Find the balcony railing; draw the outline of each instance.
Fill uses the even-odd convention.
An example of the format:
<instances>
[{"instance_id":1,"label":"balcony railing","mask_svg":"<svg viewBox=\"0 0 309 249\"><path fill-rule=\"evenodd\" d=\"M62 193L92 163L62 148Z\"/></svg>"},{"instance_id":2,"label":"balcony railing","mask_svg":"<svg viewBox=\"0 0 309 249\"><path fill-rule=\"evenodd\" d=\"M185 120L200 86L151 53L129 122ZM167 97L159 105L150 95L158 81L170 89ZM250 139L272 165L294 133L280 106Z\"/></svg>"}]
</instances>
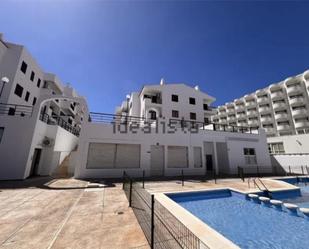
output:
<instances>
[{"instance_id":1,"label":"balcony railing","mask_svg":"<svg viewBox=\"0 0 309 249\"><path fill-rule=\"evenodd\" d=\"M41 113L39 119L43 122L50 125L57 125L61 127L71 133L76 136L79 136L81 130L74 127L59 116L51 116L46 113Z\"/></svg>"},{"instance_id":2,"label":"balcony railing","mask_svg":"<svg viewBox=\"0 0 309 249\"><path fill-rule=\"evenodd\" d=\"M31 117L33 112L33 107L31 106L22 105L10 104L0 103L0 115L15 116L27 117Z\"/></svg>"}]
</instances>

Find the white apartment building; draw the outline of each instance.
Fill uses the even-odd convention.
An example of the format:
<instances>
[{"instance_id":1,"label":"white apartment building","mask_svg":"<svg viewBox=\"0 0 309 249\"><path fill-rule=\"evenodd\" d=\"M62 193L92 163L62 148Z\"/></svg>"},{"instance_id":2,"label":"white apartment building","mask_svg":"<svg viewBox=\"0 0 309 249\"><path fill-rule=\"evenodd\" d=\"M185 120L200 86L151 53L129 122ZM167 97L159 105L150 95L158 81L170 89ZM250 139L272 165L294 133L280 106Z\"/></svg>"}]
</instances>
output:
<instances>
[{"instance_id":1,"label":"white apartment building","mask_svg":"<svg viewBox=\"0 0 309 249\"><path fill-rule=\"evenodd\" d=\"M0 156L1 160L0 165L0 179L23 179L33 175L50 175L54 173L68 155L76 148L83 119L88 119L88 111L86 102L84 98L78 95L74 89L68 85L64 86L55 74L45 73L39 65L24 46L4 41L2 35L0 35Z\"/></svg>"},{"instance_id":2,"label":"white apartment building","mask_svg":"<svg viewBox=\"0 0 309 249\"><path fill-rule=\"evenodd\" d=\"M125 115L141 117L147 120L155 120L163 117L167 120L172 119L183 119L197 122L206 123L210 122L210 118L216 111L210 106L215 100L215 98L207 94L200 91L197 85L194 89L184 84L164 84L163 78L159 85L145 85L140 92L134 92L127 96L126 100L122 102L121 106L116 107L116 115Z\"/></svg>"},{"instance_id":3,"label":"white apartment building","mask_svg":"<svg viewBox=\"0 0 309 249\"><path fill-rule=\"evenodd\" d=\"M182 170L186 175L200 175L208 174L214 170L218 173L236 174L238 166L255 168L258 164L264 170L271 170L271 164L266 141L266 136L264 130L259 130L255 133L250 133L250 130L242 130L237 127L233 129L214 126L209 123L209 118L213 111L210 106L215 99L197 88L193 88L184 84L166 84L162 81L156 85L145 85L140 92L135 92L127 96L127 100L123 102L121 106L116 108L116 114L91 113L89 121L82 124L82 131L79 142L78 151L75 158L75 177L84 178L119 177L126 171L131 175L141 176L143 170L146 176L167 176L180 175Z\"/></svg>"},{"instance_id":4,"label":"white apartment building","mask_svg":"<svg viewBox=\"0 0 309 249\"><path fill-rule=\"evenodd\" d=\"M246 127L257 127L264 128L266 132L270 151L273 153L309 153L309 69L303 73L286 79L278 83L274 84L238 99L235 99L234 101L218 107L217 114L213 116L212 120L216 123L245 126Z\"/></svg>"}]
</instances>

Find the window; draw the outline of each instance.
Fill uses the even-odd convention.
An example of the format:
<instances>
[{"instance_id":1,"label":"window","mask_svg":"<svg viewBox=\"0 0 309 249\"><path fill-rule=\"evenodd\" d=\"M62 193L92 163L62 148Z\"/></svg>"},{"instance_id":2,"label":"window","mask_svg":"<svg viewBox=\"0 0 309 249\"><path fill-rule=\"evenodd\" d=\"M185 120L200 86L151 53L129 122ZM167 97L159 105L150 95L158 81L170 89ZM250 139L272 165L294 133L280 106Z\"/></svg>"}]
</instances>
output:
<instances>
[{"instance_id":1,"label":"window","mask_svg":"<svg viewBox=\"0 0 309 249\"><path fill-rule=\"evenodd\" d=\"M37 98L35 97L34 96L32 105L34 106L36 104Z\"/></svg>"},{"instance_id":2,"label":"window","mask_svg":"<svg viewBox=\"0 0 309 249\"><path fill-rule=\"evenodd\" d=\"M23 61L21 65L21 66L20 70L25 74L26 74L27 68L27 64Z\"/></svg>"},{"instance_id":3,"label":"window","mask_svg":"<svg viewBox=\"0 0 309 249\"><path fill-rule=\"evenodd\" d=\"M284 146L282 142L278 143L272 143L268 144L269 152L274 154L285 153Z\"/></svg>"},{"instance_id":4,"label":"window","mask_svg":"<svg viewBox=\"0 0 309 249\"><path fill-rule=\"evenodd\" d=\"M152 110L150 110L149 113L149 118L152 120L156 120L156 112Z\"/></svg>"},{"instance_id":5,"label":"window","mask_svg":"<svg viewBox=\"0 0 309 249\"><path fill-rule=\"evenodd\" d=\"M209 110L208 104L203 104L203 109L205 110Z\"/></svg>"},{"instance_id":6,"label":"window","mask_svg":"<svg viewBox=\"0 0 309 249\"><path fill-rule=\"evenodd\" d=\"M189 103L193 105L195 105L195 98L191 97L189 99Z\"/></svg>"},{"instance_id":7,"label":"window","mask_svg":"<svg viewBox=\"0 0 309 249\"><path fill-rule=\"evenodd\" d=\"M254 148L244 148L244 154L245 160L245 164L253 165L257 164L257 162L255 150Z\"/></svg>"},{"instance_id":8,"label":"window","mask_svg":"<svg viewBox=\"0 0 309 249\"><path fill-rule=\"evenodd\" d=\"M204 117L204 122L205 124L209 124L210 122L209 123L209 118L208 117Z\"/></svg>"},{"instance_id":9,"label":"window","mask_svg":"<svg viewBox=\"0 0 309 249\"><path fill-rule=\"evenodd\" d=\"M179 116L179 111L175 110L172 110L172 117L178 118Z\"/></svg>"},{"instance_id":10,"label":"window","mask_svg":"<svg viewBox=\"0 0 309 249\"><path fill-rule=\"evenodd\" d=\"M28 101L30 96L30 92L27 91L25 97L25 101L29 102Z\"/></svg>"},{"instance_id":11,"label":"window","mask_svg":"<svg viewBox=\"0 0 309 249\"><path fill-rule=\"evenodd\" d=\"M31 73L30 80L33 81L35 76L35 73L32 71Z\"/></svg>"},{"instance_id":12,"label":"window","mask_svg":"<svg viewBox=\"0 0 309 249\"><path fill-rule=\"evenodd\" d=\"M0 127L0 144L3 136L4 131L4 127Z\"/></svg>"},{"instance_id":13,"label":"window","mask_svg":"<svg viewBox=\"0 0 309 249\"><path fill-rule=\"evenodd\" d=\"M40 88L41 80L42 79L38 78L37 85L38 88Z\"/></svg>"},{"instance_id":14,"label":"window","mask_svg":"<svg viewBox=\"0 0 309 249\"><path fill-rule=\"evenodd\" d=\"M178 102L178 95L174 95L174 93L171 97L172 101L174 102Z\"/></svg>"},{"instance_id":15,"label":"window","mask_svg":"<svg viewBox=\"0 0 309 249\"><path fill-rule=\"evenodd\" d=\"M196 120L196 113L192 113L191 111L190 116L191 121L192 120Z\"/></svg>"},{"instance_id":16,"label":"window","mask_svg":"<svg viewBox=\"0 0 309 249\"><path fill-rule=\"evenodd\" d=\"M17 84L15 88L15 91L14 92L17 96L22 97L23 91L23 87L18 84Z\"/></svg>"}]
</instances>

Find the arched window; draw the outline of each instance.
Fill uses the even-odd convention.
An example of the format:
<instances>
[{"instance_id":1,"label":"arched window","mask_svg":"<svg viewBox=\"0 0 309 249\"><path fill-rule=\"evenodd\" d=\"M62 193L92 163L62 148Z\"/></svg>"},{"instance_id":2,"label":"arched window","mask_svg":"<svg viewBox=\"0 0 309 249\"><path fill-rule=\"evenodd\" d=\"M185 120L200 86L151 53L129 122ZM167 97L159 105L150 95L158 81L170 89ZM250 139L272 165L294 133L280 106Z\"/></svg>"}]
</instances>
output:
<instances>
[{"instance_id":1,"label":"arched window","mask_svg":"<svg viewBox=\"0 0 309 249\"><path fill-rule=\"evenodd\" d=\"M152 120L156 120L156 112L152 110L150 110L149 113L149 118Z\"/></svg>"}]
</instances>

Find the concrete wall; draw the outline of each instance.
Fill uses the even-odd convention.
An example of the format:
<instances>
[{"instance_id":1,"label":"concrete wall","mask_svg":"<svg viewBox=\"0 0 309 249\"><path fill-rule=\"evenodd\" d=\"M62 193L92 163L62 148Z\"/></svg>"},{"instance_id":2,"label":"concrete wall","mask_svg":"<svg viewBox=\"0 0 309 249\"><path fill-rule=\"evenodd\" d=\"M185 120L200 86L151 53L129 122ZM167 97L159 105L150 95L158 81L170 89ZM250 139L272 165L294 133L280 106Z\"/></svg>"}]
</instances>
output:
<instances>
[{"instance_id":1,"label":"concrete wall","mask_svg":"<svg viewBox=\"0 0 309 249\"><path fill-rule=\"evenodd\" d=\"M292 174L293 173L303 174L302 173L302 165L305 174L309 174L306 169L306 166L309 167L309 155L271 155L271 157L272 165L276 167L281 168L286 172L289 173L291 167Z\"/></svg>"},{"instance_id":2,"label":"concrete wall","mask_svg":"<svg viewBox=\"0 0 309 249\"><path fill-rule=\"evenodd\" d=\"M285 153L309 153L309 134L306 134L302 135L283 136L277 137L268 137L267 139L267 143L277 143L282 142L284 146Z\"/></svg>"},{"instance_id":3,"label":"concrete wall","mask_svg":"<svg viewBox=\"0 0 309 249\"><path fill-rule=\"evenodd\" d=\"M76 161L75 172L75 176L81 178L106 177L121 177L124 169L86 169L89 143L103 143L140 144L141 148L140 169L131 169L127 171L134 175L141 174L142 169L146 170L146 175L150 175L150 151L151 145L163 145L165 152L165 175L179 175L182 169L168 168L167 165L168 157L167 146L188 146L188 159L189 167L184 170L185 174L205 174L205 156L202 157L202 168L194 168L194 158L193 147L202 147L202 154L205 155L204 146L204 142L226 142L228 149L228 157L231 170L236 170L238 165L244 164L244 159L240 163L239 158L243 158L243 148L247 146L255 148L257 152L258 162L263 165L271 166L270 159L265 141L265 134L263 133L260 135L222 132L214 131L201 131L197 134L189 133L185 133L180 130L173 134L166 134L158 133L144 134L141 130L135 134L129 133L125 134L117 133L113 134L113 126L106 124L85 123L81 133ZM217 164L217 158L214 157L215 167ZM242 138L239 142L236 138Z\"/></svg>"}]
</instances>

